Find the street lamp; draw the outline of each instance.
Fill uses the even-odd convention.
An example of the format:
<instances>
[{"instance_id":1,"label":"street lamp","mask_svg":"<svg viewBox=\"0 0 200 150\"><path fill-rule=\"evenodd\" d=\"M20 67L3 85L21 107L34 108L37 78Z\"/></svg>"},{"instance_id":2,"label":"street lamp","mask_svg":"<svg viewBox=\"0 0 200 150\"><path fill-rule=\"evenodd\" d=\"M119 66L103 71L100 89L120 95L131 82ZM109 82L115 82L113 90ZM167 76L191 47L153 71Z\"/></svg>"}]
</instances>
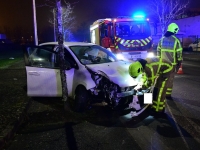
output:
<instances>
[{"instance_id":1,"label":"street lamp","mask_svg":"<svg viewBox=\"0 0 200 150\"><path fill-rule=\"evenodd\" d=\"M35 41L35 45L38 45L38 41L37 28L36 14L35 0L33 0L33 12L34 26L34 33Z\"/></svg>"}]
</instances>

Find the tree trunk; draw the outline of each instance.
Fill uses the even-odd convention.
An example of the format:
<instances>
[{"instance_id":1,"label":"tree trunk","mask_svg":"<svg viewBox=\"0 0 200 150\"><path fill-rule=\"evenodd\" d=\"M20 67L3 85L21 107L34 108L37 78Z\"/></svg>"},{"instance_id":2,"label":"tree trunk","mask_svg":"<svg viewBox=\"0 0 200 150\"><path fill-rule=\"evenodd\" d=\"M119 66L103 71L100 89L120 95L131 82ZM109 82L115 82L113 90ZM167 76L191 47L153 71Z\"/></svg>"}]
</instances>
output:
<instances>
[{"instance_id":1,"label":"tree trunk","mask_svg":"<svg viewBox=\"0 0 200 150\"><path fill-rule=\"evenodd\" d=\"M63 38L62 17L62 13L61 0L57 0L57 12L56 10L57 14L57 39L59 47L59 51L60 65L60 72L62 88L62 97L64 102L66 102L68 97L67 81L66 72L65 74L66 68L64 54Z\"/></svg>"}]
</instances>

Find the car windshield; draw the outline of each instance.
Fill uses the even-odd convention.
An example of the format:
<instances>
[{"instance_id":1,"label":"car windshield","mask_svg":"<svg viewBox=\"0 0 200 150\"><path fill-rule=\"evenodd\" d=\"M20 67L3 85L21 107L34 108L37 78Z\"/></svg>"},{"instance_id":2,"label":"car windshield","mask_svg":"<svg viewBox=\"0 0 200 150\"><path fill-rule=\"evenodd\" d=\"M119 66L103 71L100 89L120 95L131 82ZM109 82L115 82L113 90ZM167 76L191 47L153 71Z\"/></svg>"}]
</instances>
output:
<instances>
[{"instance_id":1,"label":"car windshield","mask_svg":"<svg viewBox=\"0 0 200 150\"><path fill-rule=\"evenodd\" d=\"M90 46L71 46L69 47L77 57L81 63L85 65L90 64L97 64L113 62L117 61L117 59L115 55L108 50L104 48L97 45L92 45Z\"/></svg>"}]
</instances>

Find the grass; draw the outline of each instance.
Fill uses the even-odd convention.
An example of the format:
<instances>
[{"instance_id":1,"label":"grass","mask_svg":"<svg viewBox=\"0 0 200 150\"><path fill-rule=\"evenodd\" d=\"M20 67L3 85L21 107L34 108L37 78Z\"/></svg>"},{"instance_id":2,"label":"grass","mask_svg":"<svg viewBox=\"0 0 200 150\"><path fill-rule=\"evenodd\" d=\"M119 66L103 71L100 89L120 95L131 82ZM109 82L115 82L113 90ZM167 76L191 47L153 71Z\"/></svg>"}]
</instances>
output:
<instances>
[{"instance_id":1,"label":"grass","mask_svg":"<svg viewBox=\"0 0 200 150\"><path fill-rule=\"evenodd\" d=\"M19 61L22 60L22 57L18 57L13 59L5 58L0 59L0 68L4 68L13 64L14 63Z\"/></svg>"}]
</instances>

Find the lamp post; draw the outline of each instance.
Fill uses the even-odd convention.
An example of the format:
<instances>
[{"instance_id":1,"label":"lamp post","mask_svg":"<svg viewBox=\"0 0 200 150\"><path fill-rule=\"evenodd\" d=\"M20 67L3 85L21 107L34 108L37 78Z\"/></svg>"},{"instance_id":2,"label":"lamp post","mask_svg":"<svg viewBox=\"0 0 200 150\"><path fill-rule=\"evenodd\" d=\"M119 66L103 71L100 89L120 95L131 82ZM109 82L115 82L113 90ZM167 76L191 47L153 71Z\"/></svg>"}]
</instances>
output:
<instances>
[{"instance_id":1,"label":"lamp post","mask_svg":"<svg viewBox=\"0 0 200 150\"><path fill-rule=\"evenodd\" d=\"M38 45L38 41L37 28L36 14L35 0L33 0L33 17L34 21L33 19L34 23L34 33L35 41L35 45Z\"/></svg>"},{"instance_id":2,"label":"lamp post","mask_svg":"<svg viewBox=\"0 0 200 150\"><path fill-rule=\"evenodd\" d=\"M56 24L56 8L53 8L53 19L54 33L54 42L56 42L56 26L55 28Z\"/></svg>"}]
</instances>

